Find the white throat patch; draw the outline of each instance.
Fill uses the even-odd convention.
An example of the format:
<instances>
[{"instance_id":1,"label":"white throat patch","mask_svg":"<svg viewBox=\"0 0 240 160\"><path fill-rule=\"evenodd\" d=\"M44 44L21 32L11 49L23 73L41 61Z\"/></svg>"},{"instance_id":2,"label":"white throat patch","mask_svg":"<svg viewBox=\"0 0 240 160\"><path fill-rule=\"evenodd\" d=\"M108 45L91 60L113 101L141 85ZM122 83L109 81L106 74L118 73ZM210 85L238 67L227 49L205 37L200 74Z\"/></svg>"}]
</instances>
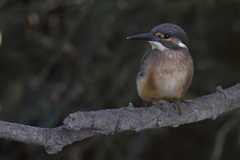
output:
<instances>
[{"instance_id":1,"label":"white throat patch","mask_svg":"<svg viewBox=\"0 0 240 160\"><path fill-rule=\"evenodd\" d=\"M178 44L178 45L183 48L186 48L188 50L187 46L181 42Z\"/></svg>"},{"instance_id":2,"label":"white throat patch","mask_svg":"<svg viewBox=\"0 0 240 160\"><path fill-rule=\"evenodd\" d=\"M164 46L160 43L155 41L147 41L151 44L152 48L153 49L157 49L161 51L163 51L167 49L168 49L168 48ZM180 41L178 45L182 48L186 48L188 50L187 46L181 42Z\"/></svg>"},{"instance_id":3,"label":"white throat patch","mask_svg":"<svg viewBox=\"0 0 240 160\"><path fill-rule=\"evenodd\" d=\"M169 48L167 48L160 43L159 42L151 41L147 41L151 44L152 48L153 49L157 49L161 51L163 51L167 49Z\"/></svg>"}]
</instances>

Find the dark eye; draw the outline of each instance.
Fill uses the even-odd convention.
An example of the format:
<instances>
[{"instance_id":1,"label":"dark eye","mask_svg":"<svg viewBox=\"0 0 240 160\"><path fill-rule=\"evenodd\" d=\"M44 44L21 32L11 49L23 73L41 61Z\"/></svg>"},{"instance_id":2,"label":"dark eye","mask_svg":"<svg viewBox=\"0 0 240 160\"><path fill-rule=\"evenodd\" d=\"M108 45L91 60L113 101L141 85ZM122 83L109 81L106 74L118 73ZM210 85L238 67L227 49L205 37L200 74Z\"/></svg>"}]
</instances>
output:
<instances>
[{"instance_id":1,"label":"dark eye","mask_svg":"<svg viewBox=\"0 0 240 160\"><path fill-rule=\"evenodd\" d=\"M165 38L169 38L171 36L169 34L165 34L164 37Z\"/></svg>"}]
</instances>

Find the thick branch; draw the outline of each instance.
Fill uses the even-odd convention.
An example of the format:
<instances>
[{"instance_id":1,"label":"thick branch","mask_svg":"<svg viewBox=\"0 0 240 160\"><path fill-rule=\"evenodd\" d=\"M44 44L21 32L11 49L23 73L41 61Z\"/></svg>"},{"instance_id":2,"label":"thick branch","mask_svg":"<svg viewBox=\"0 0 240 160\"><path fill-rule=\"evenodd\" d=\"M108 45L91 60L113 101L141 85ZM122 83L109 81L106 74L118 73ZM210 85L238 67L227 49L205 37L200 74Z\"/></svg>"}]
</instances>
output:
<instances>
[{"instance_id":1,"label":"thick branch","mask_svg":"<svg viewBox=\"0 0 240 160\"><path fill-rule=\"evenodd\" d=\"M64 121L64 125L56 128L41 128L23 125L0 121L0 137L6 139L27 143L35 144L44 146L47 152L51 154L56 153L62 149L65 146L73 142L78 141L97 134L112 134L115 132L119 132L129 130L139 131L150 128L155 128L167 126L177 127L182 124L191 123L210 118L215 119L222 113L235 109L240 107L240 83L234 86L225 90L220 87L217 88L217 92L209 95L200 97L193 100L187 101L187 103L181 103L182 113L181 117L178 115L178 111L172 107L172 104L162 101L161 109L155 106L138 108L134 108L130 102L129 107L125 107L118 109L112 109L88 112L77 112L69 115Z\"/></svg>"}]
</instances>

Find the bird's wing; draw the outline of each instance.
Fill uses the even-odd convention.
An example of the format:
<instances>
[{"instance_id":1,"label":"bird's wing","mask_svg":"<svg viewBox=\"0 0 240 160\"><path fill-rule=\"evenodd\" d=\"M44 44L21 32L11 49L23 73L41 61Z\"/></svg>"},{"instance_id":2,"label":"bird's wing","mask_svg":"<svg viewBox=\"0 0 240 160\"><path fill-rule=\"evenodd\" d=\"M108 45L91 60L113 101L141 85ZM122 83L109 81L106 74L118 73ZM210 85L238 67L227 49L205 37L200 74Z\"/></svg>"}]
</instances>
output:
<instances>
[{"instance_id":1,"label":"bird's wing","mask_svg":"<svg viewBox=\"0 0 240 160\"><path fill-rule=\"evenodd\" d=\"M141 77L145 76L146 71L149 59L153 53L154 53L152 49L149 49L144 55L141 60L141 64L139 73L137 74Z\"/></svg>"}]
</instances>

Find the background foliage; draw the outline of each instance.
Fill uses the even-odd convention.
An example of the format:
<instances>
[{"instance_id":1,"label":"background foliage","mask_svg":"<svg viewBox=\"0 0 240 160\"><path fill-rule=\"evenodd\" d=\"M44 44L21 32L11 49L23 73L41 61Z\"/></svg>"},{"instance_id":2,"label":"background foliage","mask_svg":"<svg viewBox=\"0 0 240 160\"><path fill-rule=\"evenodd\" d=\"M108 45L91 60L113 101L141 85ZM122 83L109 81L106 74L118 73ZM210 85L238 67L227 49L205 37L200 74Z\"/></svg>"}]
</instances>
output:
<instances>
[{"instance_id":1,"label":"background foliage","mask_svg":"<svg viewBox=\"0 0 240 160\"><path fill-rule=\"evenodd\" d=\"M42 127L55 127L61 125L64 118L69 114L76 111L89 111L124 107L131 101L136 107L144 105L141 99L137 96L135 79L139 69L139 64L142 56L151 46L146 42L127 41L126 37L131 35L149 32L154 26L167 22L179 25L187 32L189 41L189 49L195 64L195 71L192 85L184 98L189 99L215 92L216 87L220 85L224 88L232 86L239 82L240 74L239 52L240 20L240 2L232 0L226 1L222 0L218 1L210 0L199 1L167 0L150 0L146 1L130 0L1 0L0 7L0 113L0 120ZM207 120L174 128L168 127L157 129L148 130L138 133L130 131L107 136L96 136L68 146L56 155L48 155L41 147L3 140L0 140L0 159L9 160L25 160L60 159L83 160L90 159L99 160L112 159L121 160L146 159L151 160L155 159L170 160L197 160L210 159L213 152L215 140L220 128L235 114L229 113L212 120ZM224 140L224 146L221 156L222 160L234 160L240 158L239 145L239 124L235 124Z\"/></svg>"}]
</instances>

